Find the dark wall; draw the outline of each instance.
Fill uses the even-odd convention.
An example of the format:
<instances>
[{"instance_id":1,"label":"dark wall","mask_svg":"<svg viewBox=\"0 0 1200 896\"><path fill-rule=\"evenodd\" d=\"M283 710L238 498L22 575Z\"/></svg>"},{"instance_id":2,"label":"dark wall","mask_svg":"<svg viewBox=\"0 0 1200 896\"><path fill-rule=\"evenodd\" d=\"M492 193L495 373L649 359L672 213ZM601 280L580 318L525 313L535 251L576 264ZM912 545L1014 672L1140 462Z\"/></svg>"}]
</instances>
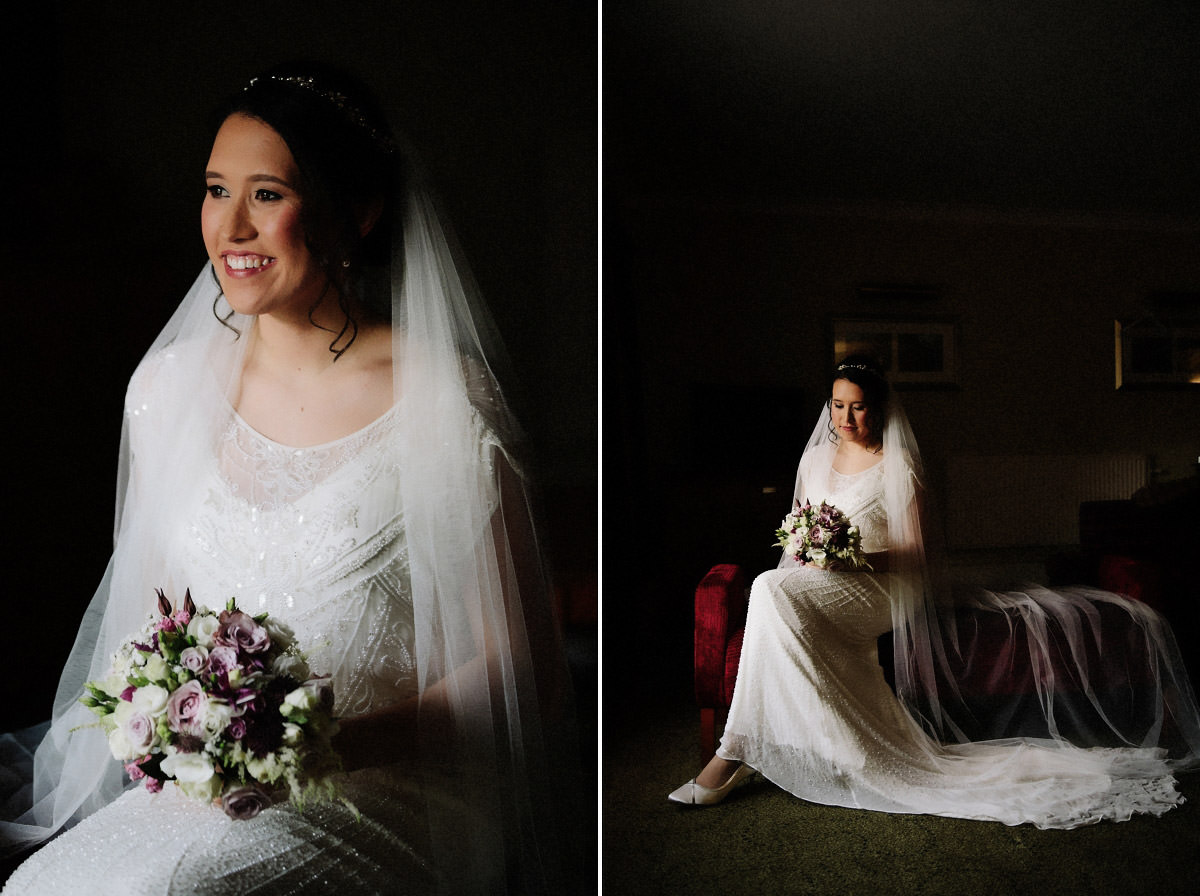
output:
<instances>
[{"instance_id":1,"label":"dark wall","mask_svg":"<svg viewBox=\"0 0 1200 896\"><path fill-rule=\"evenodd\" d=\"M489 3L305 2L166 4L135 1L116 5L59 2L11 16L5 34L8 77L0 280L9 335L3 363L14 387L8 412L9 517L5 593L6 628L25 634L0 660L0 727L8 728L47 716L54 683L79 618L104 570L111 543L114 485L123 390L130 372L205 261L198 225L210 108L273 62L294 58L326 59L356 69L371 85L429 165L461 242L508 345L518 377L517 404L537 453L548 522L594 513L596 413L596 12L586 4L537 2L509 11ZM595 541L552 539L561 567L574 576L592 574Z\"/></svg>"},{"instance_id":2,"label":"dark wall","mask_svg":"<svg viewBox=\"0 0 1200 896\"><path fill-rule=\"evenodd\" d=\"M650 0L605 15L604 241L605 619L622 621L623 646L640 659L605 666L611 693L624 694L654 671L683 691L690 685L692 590L713 562L774 565L771 531L785 511L800 447L824 399L831 357L830 320L840 315L948 317L958 328L961 370L951 390L904 393L906 405L939 487L947 458L955 454L1135 451L1153 455L1164 479L1193 477L1200 448L1200 393L1192 391L1138 392L1114 390L1113 325L1157 314L1156 292L1191 292L1174 310L1200 311L1200 182L1196 106L1200 72L1191 61L1200 15L1183 5L1123 2L894 4L877 0L823 0L795 5L697 0L683 17L678 3ZM882 284L933 287L929 298L881 301L861 298L857 287Z\"/></svg>"}]
</instances>

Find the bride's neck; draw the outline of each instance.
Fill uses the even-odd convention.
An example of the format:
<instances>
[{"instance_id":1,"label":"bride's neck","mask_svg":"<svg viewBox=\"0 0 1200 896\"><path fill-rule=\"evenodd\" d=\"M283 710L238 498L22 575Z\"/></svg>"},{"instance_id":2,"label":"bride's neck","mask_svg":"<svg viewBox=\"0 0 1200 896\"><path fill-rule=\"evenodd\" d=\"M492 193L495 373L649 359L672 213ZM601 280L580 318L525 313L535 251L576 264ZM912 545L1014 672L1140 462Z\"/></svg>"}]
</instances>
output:
<instances>
[{"instance_id":1,"label":"bride's neck","mask_svg":"<svg viewBox=\"0 0 1200 896\"><path fill-rule=\"evenodd\" d=\"M872 465L882 453L882 444L868 445L860 442L841 439L838 444L836 456L857 467Z\"/></svg>"},{"instance_id":2,"label":"bride's neck","mask_svg":"<svg viewBox=\"0 0 1200 896\"><path fill-rule=\"evenodd\" d=\"M878 454L882 446L877 442L853 441L845 439L839 439L839 449L850 452L859 452L867 454Z\"/></svg>"},{"instance_id":3,"label":"bride's neck","mask_svg":"<svg viewBox=\"0 0 1200 896\"><path fill-rule=\"evenodd\" d=\"M278 317L273 315L262 315L255 320L252 338L248 351L249 358L256 365L281 372L300 374L318 374L330 368L337 356L330 346L345 347L354 330L350 329L337 339L343 323L328 321Z\"/></svg>"}]
</instances>

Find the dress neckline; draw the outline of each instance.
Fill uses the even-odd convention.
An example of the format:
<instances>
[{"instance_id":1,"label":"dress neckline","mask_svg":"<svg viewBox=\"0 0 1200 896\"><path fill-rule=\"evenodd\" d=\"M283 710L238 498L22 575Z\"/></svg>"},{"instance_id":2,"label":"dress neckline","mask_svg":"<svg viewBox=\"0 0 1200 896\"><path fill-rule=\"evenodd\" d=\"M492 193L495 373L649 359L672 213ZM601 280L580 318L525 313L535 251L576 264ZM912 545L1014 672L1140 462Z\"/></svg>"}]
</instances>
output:
<instances>
[{"instance_id":1,"label":"dress neckline","mask_svg":"<svg viewBox=\"0 0 1200 896\"><path fill-rule=\"evenodd\" d=\"M845 478L851 478L860 476L878 469L883 465L883 458L881 458L870 466L859 471L851 473L845 473L836 469L831 462L830 470L834 473Z\"/></svg>"},{"instance_id":2,"label":"dress neckline","mask_svg":"<svg viewBox=\"0 0 1200 896\"><path fill-rule=\"evenodd\" d=\"M336 448L348 442L367 436L395 415L403 402L403 396L383 413L361 428L348 434L326 442L303 446L295 446L279 442L265 435L245 420L231 403L228 404L233 418L242 429L267 446L280 450L296 453L320 451L325 451Z\"/></svg>"}]
</instances>

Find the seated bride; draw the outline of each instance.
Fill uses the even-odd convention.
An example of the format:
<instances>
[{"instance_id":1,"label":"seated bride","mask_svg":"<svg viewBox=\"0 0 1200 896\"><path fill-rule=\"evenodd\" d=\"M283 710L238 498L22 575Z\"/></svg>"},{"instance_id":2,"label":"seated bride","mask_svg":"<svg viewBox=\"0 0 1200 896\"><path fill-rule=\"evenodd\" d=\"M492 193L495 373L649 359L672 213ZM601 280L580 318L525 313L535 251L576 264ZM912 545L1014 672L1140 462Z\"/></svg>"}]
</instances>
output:
<instances>
[{"instance_id":1,"label":"seated bride","mask_svg":"<svg viewBox=\"0 0 1200 896\"><path fill-rule=\"evenodd\" d=\"M969 630L959 628L926 550L925 477L916 443L899 401L872 360L855 356L840 363L832 375L830 397L802 455L795 492L798 520L780 535L785 551L778 568L754 579L733 700L718 752L697 776L670 794L671 801L691 806L715 805L757 772L796 796L819 803L888 812L930 814L1059 828L1165 812L1183 802L1174 775L1200 763L1200 713L1172 632L1164 620L1146 605L1095 589L1027 589L1021 592L976 591L968 600L968 610L1001 620L989 629L1008 632L1007 651L1035 679L1037 699L1016 702L981 720L959 686L960 672L988 662L990 654ZM877 659L877 638L890 631L895 645L895 692L887 683ZM1081 708L1096 721L1086 736L1060 728L1057 715ZM1118 716L1104 700L1111 694L1135 695L1139 711Z\"/></svg>"},{"instance_id":2,"label":"seated bride","mask_svg":"<svg viewBox=\"0 0 1200 896\"><path fill-rule=\"evenodd\" d=\"M531 529L514 425L488 363L495 353L468 276L457 265L424 184L366 91L340 72L308 65L275 68L235 93L221 109L206 169L201 225L209 262L138 368L128 390L122 445L115 549L62 676L50 729L36 752L30 806L1 829L8 845L27 848L54 836L14 872L3 893L560 893L574 886L562 876L567 832L554 804L570 703ZM107 679L118 646L155 616L160 589L166 613L220 611L233 598L239 610L291 629L311 676L331 687L341 771L332 777L334 798L230 809L228 785L199 800L167 777L197 745L178 741L155 779L142 765L127 769L81 699L86 683ZM279 760L276 745L246 742L237 748L263 765ZM209 733L236 741L240 703ZM211 775L230 772L209 761Z\"/></svg>"}]
</instances>

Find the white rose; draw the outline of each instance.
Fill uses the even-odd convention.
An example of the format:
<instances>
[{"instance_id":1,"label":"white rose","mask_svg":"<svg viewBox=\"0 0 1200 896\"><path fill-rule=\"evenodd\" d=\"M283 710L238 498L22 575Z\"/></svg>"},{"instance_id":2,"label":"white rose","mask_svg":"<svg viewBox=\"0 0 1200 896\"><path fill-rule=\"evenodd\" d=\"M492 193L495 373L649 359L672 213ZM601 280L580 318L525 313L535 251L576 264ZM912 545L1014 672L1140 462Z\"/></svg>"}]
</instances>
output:
<instances>
[{"instance_id":1,"label":"white rose","mask_svg":"<svg viewBox=\"0 0 1200 896\"><path fill-rule=\"evenodd\" d=\"M213 778L215 771L212 762L201 753L193 753L171 752L162 760L161 767L165 774L174 778L182 783L204 783Z\"/></svg>"},{"instance_id":2,"label":"white rose","mask_svg":"<svg viewBox=\"0 0 1200 896\"><path fill-rule=\"evenodd\" d=\"M280 711L285 715L290 715L292 711L309 712L320 703L319 693L314 689L302 686L287 694Z\"/></svg>"},{"instance_id":3,"label":"white rose","mask_svg":"<svg viewBox=\"0 0 1200 896\"><path fill-rule=\"evenodd\" d=\"M266 629L272 644L280 650L287 650L295 641L295 635L293 629L285 623L269 615L262 623Z\"/></svg>"},{"instance_id":4,"label":"white rose","mask_svg":"<svg viewBox=\"0 0 1200 896\"><path fill-rule=\"evenodd\" d=\"M135 712L135 710L131 702L119 699L111 715L112 721L119 726L124 726Z\"/></svg>"},{"instance_id":5,"label":"white rose","mask_svg":"<svg viewBox=\"0 0 1200 896\"><path fill-rule=\"evenodd\" d=\"M221 793L222 783L219 777L214 775L203 781L198 782L178 780L178 785L181 791L190 798L208 803L213 801Z\"/></svg>"},{"instance_id":6,"label":"white rose","mask_svg":"<svg viewBox=\"0 0 1200 896\"><path fill-rule=\"evenodd\" d=\"M135 711L151 715L157 715L165 711L168 699L170 695L166 688L156 685L147 685L137 689L132 696L131 706Z\"/></svg>"},{"instance_id":7,"label":"white rose","mask_svg":"<svg viewBox=\"0 0 1200 896\"><path fill-rule=\"evenodd\" d=\"M207 614L194 616L187 626L187 634L195 639L200 646L211 649L213 642L213 636L219 627L219 620L217 616Z\"/></svg>"},{"instance_id":8,"label":"white rose","mask_svg":"<svg viewBox=\"0 0 1200 896\"><path fill-rule=\"evenodd\" d=\"M229 724L233 717L233 708L225 702L215 699L210 699L205 703L203 719L201 723L204 734L210 738L220 734Z\"/></svg>"},{"instance_id":9,"label":"white rose","mask_svg":"<svg viewBox=\"0 0 1200 896\"><path fill-rule=\"evenodd\" d=\"M304 736L303 729L299 726L290 722L285 723L282 739L284 744L290 746L294 746L300 743Z\"/></svg>"},{"instance_id":10,"label":"white rose","mask_svg":"<svg viewBox=\"0 0 1200 896\"><path fill-rule=\"evenodd\" d=\"M110 751L116 760L126 761L137 758L141 755L136 752L125 731L124 726L118 725L108 734L108 742Z\"/></svg>"},{"instance_id":11,"label":"white rose","mask_svg":"<svg viewBox=\"0 0 1200 896\"><path fill-rule=\"evenodd\" d=\"M246 767L250 775L257 781L264 783L272 783L281 775L283 770L278 761L276 755L272 753L262 757L253 756L247 760Z\"/></svg>"},{"instance_id":12,"label":"white rose","mask_svg":"<svg viewBox=\"0 0 1200 896\"><path fill-rule=\"evenodd\" d=\"M293 678L298 681L305 681L311 676L311 670L303 657L289 654L277 657L273 663L273 670L275 674Z\"/></svg>"},{"instance_id":13,"label":"white rose","mask_svg":"<svg viewBox=\"0 0 1200 896\"><path fill-rule=\"evenodd\" d=\"M103 691L110 696L119 698L129 685L125 677L120 674L114 674L100 682L100 686Z\"/></svg>"},{"instance_id":14,"label":"white rose","mask_svg":"<svg viewBox=\"0 0 1200 896\"><path fill-rule=\"evenodd\" d=\"M148 679L152 681L159 681L163 680L167 677L168 669L168 665L162 656L156 653L148 655L143 667L143 675Z\"/></svg>"}]
</instances>

